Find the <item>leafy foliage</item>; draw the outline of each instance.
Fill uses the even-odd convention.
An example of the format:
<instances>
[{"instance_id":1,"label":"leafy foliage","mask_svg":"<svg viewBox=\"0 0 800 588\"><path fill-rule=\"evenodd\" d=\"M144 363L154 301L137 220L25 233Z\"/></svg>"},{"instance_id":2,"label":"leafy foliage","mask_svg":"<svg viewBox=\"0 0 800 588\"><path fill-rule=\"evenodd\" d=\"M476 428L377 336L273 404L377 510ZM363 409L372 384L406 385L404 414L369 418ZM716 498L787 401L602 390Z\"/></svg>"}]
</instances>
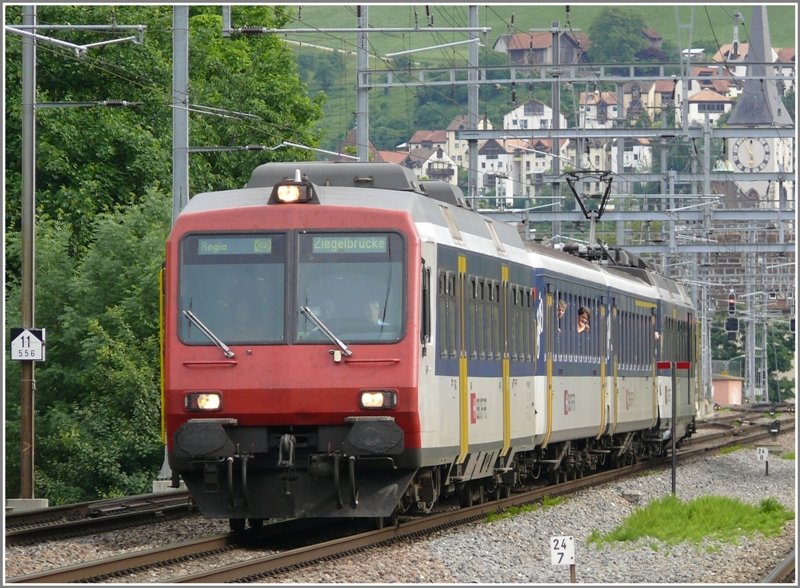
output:
<instances>
[{"instance_id":1,"label":"leafy foliage","mask_svg":"<svg viewBox=\"0 0 800 588\"><path fill-rule=\"evenodd\" d=\"M168 6L94 6L38 5L38 23L140 24L146 27L142 43L120 43L90 49L84 57L47 43L37 43L37 103L60 103L55 108L37 108L36 151L36 326L47 328L47 360L35 366L35 492L56 504L148 491L164 459L159 423L160 390L158 277L171 218L172 100L172 8ZM214 107L214 114L190 113L190 145L231 147L231 152L193 154L190 159L190 193L243 186L255 166L270 160L309 158L308 150L237 150L246 145L274 146L284 141L317 146L317 126L325 96L309 99L290 51L275 36L223 38L219 6L199 6L190 8L190 105ZM6 35L6 205L6 304L8 325L20 325L21 221L21 60L21 37ZM20 428L19 363L6 360L6 493L13 496L18 490ZM236 20L269 28L283 26L287 17L281 7L236 7ZM79 45L107 39L109 34L84 30L41 32ZM21 23L21 8L8 7L6 23ZM126 100L128 108L106 108L96 102ZM79 102L90 106L65 107Z\"/></svg>"},{"instance_id":2,"label":"leafy foliage","mask_svg":"<svg viewBox=\"0 0 800 588\"><path fill-rule=\"evenodd\" d=\"M615 6L603 10L593 21L588 30L588 34L592 40L590 56L593 63L634 63L636 54L647 50L647 42L642 34L642 30L646 28L646 24L642 16L629 8Z\"/></svg>"},{"instance_id":3,"label":"leafy foliage","mask_svg":"<svg viewBox=\"0 0 800 588\"><path fill-rule=\"evenodd\" d=\"M65 220L73 229L72 250L77 254L92 238L89 230L93 216L136 201L147 189L171 186L172 124L172 11L170 7L118 6L41 6L37 15L40 22L79 22L145 24L144 43L120 43L92 49L81 60L67 50L41 43L37 52L37 101L64 104L124 100L133 106L126 108L89 107L37 109L37 209L52 218ZM219 109L212 114L191 113L190 144L199 146L230 147L232 152L191 155L190 193L244 185L255 165L284 156L279 152L235 150L248 145L274 146L285 140L316 147L315 127L324 98L309 99L299 79L293 56L275 36L223 38L219 7L194 7L190 12L190 108L199 105ZM7 129L21 129L21 39L9 34L7 42ZM278 27L286 20L280 8L250 7L236 9L237 17L268 27ZM21 150L18 138L7 144L7 193L21 194ZM20 200L12 197L6 205L6 226L9 231L20 230ZM52 35L75 44L97 42L97 34L86 30ZM19 8L9 11L9 22L21 20ZM291 153L293 158L307 159L307 152ZM11 270L18 268L19 260L10 259Z\"/></svg>"},{"instance_id":4,"label":"leafy foliage","mask_svg":"<svg viewBox=\"0 0 800 588\"><path fill-rule=\"evenodd\" d=\"M95 239L77 263L68 253L69 227L65 222L41 221L36 240L44 245L38 250L37 269L39 323L48 325L47 361L36 368L36 491L54 503L144 492L158 470L163 450L159 433L159 394L158 275L171 212L169 196L153 191L144 195L142 203L96 217L92 229ZM16 456L18 438L6 437L7 455ZM17 480L7 478L7 492L13 492ZM10 287L13 300L20 299L17 285Z\"/></svg>"}]
</instances>

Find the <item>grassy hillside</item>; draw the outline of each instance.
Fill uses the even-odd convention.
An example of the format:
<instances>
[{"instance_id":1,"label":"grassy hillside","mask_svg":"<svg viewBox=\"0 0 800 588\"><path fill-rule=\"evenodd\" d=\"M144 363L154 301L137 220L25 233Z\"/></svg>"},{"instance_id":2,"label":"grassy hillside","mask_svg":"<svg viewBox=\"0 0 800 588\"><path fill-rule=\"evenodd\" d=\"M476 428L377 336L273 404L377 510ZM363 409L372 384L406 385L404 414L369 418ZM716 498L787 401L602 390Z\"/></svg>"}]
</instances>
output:
<instances>
[{"instance_id":1,"label":"grassy hillside","mask_svg":"<svg viewBox=\"0 0 800 588\"><path fill-rule=\"evenodd\" d=\"M721 6L619 5L641 14L647 25L676 47L702 47L710 54L719 45L731 42L733 34L733 13L737 10L743 15L744 23L739 29L739 40L747 43L752 10L750 5ZM466 100L457 95L457 89L443 89L438 91L446 104L432 104L428 107L425 120L415 120L414 107L418 91L413 89L374 90L370 94L370 136L379 148L389 149L406 140L417 128L431 128L427 121L437 118L440 129L455 116L466 112ZM299 57L308 52L317 53L324 47L347 53L345 73L327 86L328 103L321 131L324 147L332 149L355 124L355 32L319 33L287 34L286 38L303 44L294 46ZM571 5L570 15L566 14L565 5L511 5L489 4L478 6L479 26L491 29L482 39L481 62L492 56L491 47L500 34L533 30L548 30L554 21L575 31L587 31L592 21L605 7L600 5ZM369 68L381 68L385 63L378 57L391 53L463 41L468 37L465 32L440 33L425 31L429 23L425 5L369 5L369 25L374 28L419 28L420 32L382 32L369 35ZM307 5L293 8L296 20L285 27L321 29L341 28L352 29L357 26L356 4L339 6ZM770 5L768 9L771 39L773 47L794 47L796 43L795 8L789 5ZM467 45L456 45L443 49L419 51L408 56L416 63L427 67L466 65ZM442 5L430 7L433 28L468 27L468 9L466 5ZM499 113L513 109L509 88L481 88L481 111L495 121ZM516 88L517 104L529 98L529 88ZM311 92L320 91L320 85L310 73L307 77Z\"/></svg>"},{"instance_id":2,"label":"grassy hillside","mask_svg":"<svg viewBox=\"0 0 800 588\"><path fill-rule=\"evenodd\" d=\"M678 45L686 46L691 32L691 41L718 39L720 43L730 42L733 30L733 13L738 10L743 16L745 22L740 28L740 39L746 42L748 26L751 19L752 5L705 6L643 5L636 6L617 4L641 14L647 24L668 40ZM586 31L596 15L606 8L602 5L570 5L571 12L568 19L563 5L506 5L489 3L479 6L479 26L490 27L489 39L491 43L502 33L527 31L533 29L548 30L553 21L558 21L565 28L568 20L572 29ZM428 24L425 5L373 5L369 7L369 25L375 28L398 28L419 26L423 30ZM306 5L299 12L300 20L289 26L320 28L354 28L356 24L356 4L338 7ZM370 44L386 53L416 47L422 47L464 39L464 33L400 33L376 34ZM796 13L793 5L768 5L770 33L773 45L777 47L794 47L796 43ZM467 27L467 5L453 6L444 5L430 7L434 27ZM314 37L323 44L330 44L346 35L303 35L307 39ZM344 42L354 47L355 34Z\"/></svg>"}]
</instances>

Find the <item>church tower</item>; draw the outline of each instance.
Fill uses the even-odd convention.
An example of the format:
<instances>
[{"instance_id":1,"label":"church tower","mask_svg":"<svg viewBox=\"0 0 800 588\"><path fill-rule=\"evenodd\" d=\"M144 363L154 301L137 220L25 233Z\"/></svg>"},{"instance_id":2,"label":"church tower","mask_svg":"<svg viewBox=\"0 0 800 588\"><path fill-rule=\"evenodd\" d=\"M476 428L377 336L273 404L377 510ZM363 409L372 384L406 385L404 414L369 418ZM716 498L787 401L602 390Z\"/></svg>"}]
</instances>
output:
<instances>
[{"instance_id":1,"label":"church tower","mask_svg":"<svg viewBox=\"0 0 800 588\"><path fill-rule=\"evenodd\" d=\"M728 127L786 129L785 136L766 138L754 138L745 130L739 138L728 140L728 157L736 173L787 172L794 169L794 122L784 106L775 80L766 78L774 68L770 65L773 61L766 5L753 6L747 53L744 62L747 68L747 78L742 92L735 104L727 121ZM737 179L737 183L742 193L751 205L770 208L778 206L780 200L785 207L785 195L794 193L792 187L765 180L741 181ZM734 29L734 43L738 41L738 31Z\"/></svg>"}]
</instances>

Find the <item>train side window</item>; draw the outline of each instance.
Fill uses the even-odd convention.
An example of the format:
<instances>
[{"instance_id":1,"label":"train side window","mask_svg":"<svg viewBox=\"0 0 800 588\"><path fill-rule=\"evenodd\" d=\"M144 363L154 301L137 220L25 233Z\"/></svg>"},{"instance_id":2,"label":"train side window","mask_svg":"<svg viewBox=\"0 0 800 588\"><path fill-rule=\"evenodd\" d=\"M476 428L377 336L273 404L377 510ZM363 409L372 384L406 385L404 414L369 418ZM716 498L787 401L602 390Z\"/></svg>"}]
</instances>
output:
<instances>
[{"instance_id":1,"label":"train side window","mask_svg":"<svg viewBox=\"0 0 800 588\"><path fill-rule=\"evenodd\" d=\"M475 334L477 356L481 359L486 359L485 335L486 327L486 322L485 281L481 277L478 281L478 285L476 303L476 323L477 331Z\"/></svg>"},{"instance_id":2,"label":"train side window","mask_svg":"<svg viewBox=\"0 0 800 588\"><path fill-rule=\"evenodd\" d=\"M517 334L520 327L517 318L517 284L512 284L510 288L510 310L509 314L510 322L510 332L508 341L509 349L509 356L512 361L517 361L518 358L516 344L517 346Z\"/></svg>"},{"instance_id":3,"label":"train side window","mask_svg":"<svg viewBox=\"0 0 800 588\"><path fill-rule=\"evenodd\" d=\"M468 352L471 358L475 359L478 355L476 343L476 334L479 308L477 299L478 297L478 286L476 276L470 276L469 280L470 288L470 293L468 303L468 324L469 328L468 345Z\"/></svg>"},{"instance_id":4,"label":"train side window","mask_svg":"<svg viewBox=\"0 0 800 588\"><path fill-rule=\"evenodd\" d=\"M518 316L520 324L519 335L518 360L521 361L525 361L527 354L527 342L529 335L529 326L527 318L527 310L526 301L528 288L520 286L519 290L520 294L519 307L519 312Z\"/></svg>"},{"instance_id":5,"label":"train side window","mask_svg":"<svg viewBox=\"0 0 800 588\"><path fill-rule=\"evenodd\" d=\"M457 357L458 349L456 341L457 333L457 319L456 272L447 272L447 330L447 349L450 357L453 358Z\"/></svg>"},{"instance_id":6,"label":"train side window","mask_svg":"<svg viewBox=\"0 0 800 588\"><path fill-rule=\"evenodd\" d=\"M423 355L427 354L427 347L431 340L431 307L432 303L431 296L431 271L430 267L426 265L424 258L422 261L422 273L421 277L422 285L421 331L420 334Z\"/></svg>"},{"instance_id":7,"label":"train side window","mask_svg":"<svg viewBox=\"0 0 800 588\"><path fill-rule=\"evenodd\" d=\"M447 277L446 272L440 271L438 275L437 284L437 334L439 353L440 357L445 357L448 355L447 336Z\"/></svg>"},{"instance_id":8,"label":"train side window","mask_svg":"<svg viewBox=\"0 0 800 588\"><path fill-rule=\"evenodd\" d=\"M524 322L525 326L523 334L524 360L528 362L532 360L532 356L533 324L531 308L531 288L525 288L525 296L523 314L524 312Z\"/></svg>"},{"instance_id":9,"label":"train side window","mask_svg":"<svg viewBox=\"0 0 800 588\"><path fill-rule=\"evenodd\" d=\"M645 341L646 327L646 320L644 315L640 314L637 317L637 337L638 341L637 348L638 358L637 365L637 369L642 370L646 365L646 359L645 355L646 345Z\"/></svg>"},{"instance_id":10,"label":"train side window","mask_svg":"<svg viewBox=\"0 0 800 588\"><path fill-rule=\"evenodd\" d=\"M531 335L531 361L538 357L540 341L539 342L538 331L543 326L538 324L539 319L537 315L536 308L537 291L534 287L531 292L531 309L530 307L532 328Z\"/></svg>"},{"instance_id":11,"label":"train side window","mask_svg":"<svg viewBox=\"0 0 800 588\"><path fill-rule=\"evenodd\" d=\"M566 320L565 317L568 305L565 299L560 295L558 295L555 309L556 315L556 327L559 332L562 328Z\"/></svg>"},{"instance_id":12,"label":"train side window","mask_svg":"<svg viewBox=\"0 0 800 588\"><path fill-rule=\"evenodd\" d=\"M491 282L487 280L482 283L484 288L482 302L484 309L484 352L487 360L493 359L493 344L492 340L493 326L492 308L493 306L491 297L492 291Z\"/></svg>"},{"instance_id":13,"label":"train side window","mask_svg":"<svg viewBox=\"0 0 800 588\"><path fill-rule=\"evenodd\" d=\"M487 282L487 286L489 297L489 327L487 335L487 357L495 360L499 359L499 310L498 285L496 281Z\"/></svg>"},{"instance_id":14,"label":"train side window","mask_svg":"<svg viewBox=\"0 0 800 588\"><path fill-rule=\"evenodd\" d=\"M595 353L596 325L596 305L594 300L590 298L586 298L586 307L588 311L590 319L589 328L586 332L587 338L587 344L585 347L586 361L591 363L594 359Z\"/></svg>"},{"instance_id":15,"label":"train side window","mask_svg":"<svg viewBox=\"0 0 800 588\"><path fill-rule=\"evenodd\" d=\"M629 369L629 364L631 351L630 332L630 318L628 310L621 313L621 342L620 340L621 362L622 366L625 370Z\"/></svg>"}]
</instances>

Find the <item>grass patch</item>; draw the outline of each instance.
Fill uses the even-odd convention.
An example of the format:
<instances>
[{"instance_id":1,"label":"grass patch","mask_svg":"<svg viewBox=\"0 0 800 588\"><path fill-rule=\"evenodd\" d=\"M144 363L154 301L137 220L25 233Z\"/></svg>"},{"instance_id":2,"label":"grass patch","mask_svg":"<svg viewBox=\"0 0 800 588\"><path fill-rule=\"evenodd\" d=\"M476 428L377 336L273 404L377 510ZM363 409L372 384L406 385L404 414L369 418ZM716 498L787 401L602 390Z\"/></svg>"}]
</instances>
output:
<instances>
[{"instance_id":1,"label":"grass patch","mask_svg":"<svg viewBox=\"0 0 800 588\"><path fill-rule=\"evenodd\" d=\"M729 446L723 447L719 450L719 454L722 455L733 453L742 449L742 445L735 444Z\"/></svg>"},{"instance_id":2,"label":"grass patch","mask_svg":"<svg viewBox=\"0 0 800 588\"><path fill-rule=\"evenodd\" d=\"M783 459L788 460L794 460L796 459L796 455L794 451L787 451L789 452L782 453L780 457Z\"/></svg>"},{"instance_id":3,"label":"grass patch","mask_svg":"<svg viewBox=\"0 0 800 588\"><path fill-rule=\"evenodd\" d=\"M486 518L486 522L490 523L519 515L525 513L552 507L564 503L563 497L551 497L545 496L541 504L537 503L527 504L519 506L513 506L501 512L489 513Z\"/></svg>"},{"instance_id":4,"label":"grass patch","mask_svg":"<svg viewBox=\"0 0 800 588\"><path fill-rule=\"evenodd\" d=\"M632 542L642 538L653 538L670 545L688 542L700 544L705 538L725 543L735 543L739 538L760 533L770 538L779 535L785 522L794 518L794 514L773 498L764 499L757 506L749 505L728 497L710 496L701 497L686 503L681 502L677 497L671 495L650 503L647 507L638 509L619 526L607 535L595 530L589 535L588 542L598 544L617 542Z\"/></svg>"}]
</instances>

